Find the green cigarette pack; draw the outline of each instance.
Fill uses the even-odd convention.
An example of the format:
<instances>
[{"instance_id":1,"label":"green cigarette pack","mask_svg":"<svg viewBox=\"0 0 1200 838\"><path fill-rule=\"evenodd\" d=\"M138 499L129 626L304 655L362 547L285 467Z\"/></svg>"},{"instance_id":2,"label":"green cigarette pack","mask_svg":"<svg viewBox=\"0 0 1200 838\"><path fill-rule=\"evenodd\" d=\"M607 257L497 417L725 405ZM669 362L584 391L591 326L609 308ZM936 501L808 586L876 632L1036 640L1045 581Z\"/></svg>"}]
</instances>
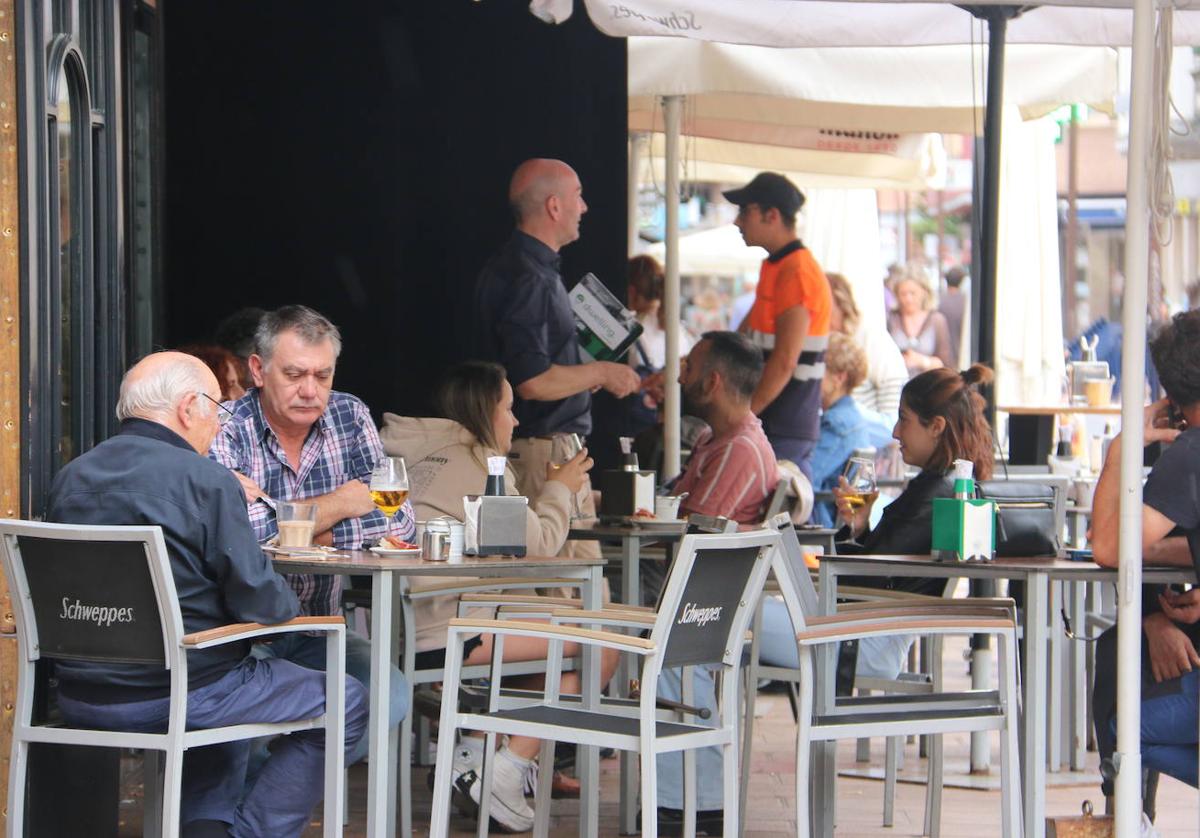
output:
<instances>
[{"instance_id":1,"label":"green cigarette pack","mask_svg":"<svg viewBox=\"0 0 1200 838\"><path fill-rule=\"evenodd\" d=\"M934 556L940 560L951 561L991 561L995 554L995 528L996 515L995 502L991 500L951 498L934 498L933 503L933 521L932 544Z\"/></svg>"}]
</instances>

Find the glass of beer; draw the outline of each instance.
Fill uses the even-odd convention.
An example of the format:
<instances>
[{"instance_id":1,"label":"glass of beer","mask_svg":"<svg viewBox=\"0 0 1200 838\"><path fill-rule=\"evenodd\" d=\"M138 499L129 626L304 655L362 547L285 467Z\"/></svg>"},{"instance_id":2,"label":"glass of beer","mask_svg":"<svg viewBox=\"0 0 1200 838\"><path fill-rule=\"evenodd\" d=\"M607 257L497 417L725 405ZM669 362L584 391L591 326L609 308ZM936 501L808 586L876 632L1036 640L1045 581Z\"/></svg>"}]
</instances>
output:
<instances>
[{"instance_id":1,"label":"glass of beer","mask_svg":"<svg viewBox=\"0 0 1200 838\"><path fill-rule=\"evenodd\" d=\"M374 504L388 517L393 516L409 497L409 484L405 460L401 457L385 457L379 461L373 470L369 487Z\"/></svg>"},{"instance_id":2,"label":"glass of beer","mask_svg":"<svg viewBox=\"0 0 1200 838\"><path fill-rule=\"evenodd\" d=\"M878 496L878 490L873 460L859 457L851 457L847 462L843 475L850 488L849 492L844 494L844 498L849 502L852 508L865 507L870 508Z\"/></svg>"}]
</instances>

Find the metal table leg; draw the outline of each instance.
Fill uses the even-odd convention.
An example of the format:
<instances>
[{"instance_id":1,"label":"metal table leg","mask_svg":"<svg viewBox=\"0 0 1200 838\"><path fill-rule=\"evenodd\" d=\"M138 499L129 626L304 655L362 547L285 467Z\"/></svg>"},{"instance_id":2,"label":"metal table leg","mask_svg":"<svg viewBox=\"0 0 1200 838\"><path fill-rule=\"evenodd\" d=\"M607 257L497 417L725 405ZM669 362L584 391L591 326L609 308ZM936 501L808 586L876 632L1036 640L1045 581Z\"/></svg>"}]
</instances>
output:
<instances>
[{"instance_id":1,"label":"metal table leg","mask_svg":"<svg viewBox=\"0 0 1200 838\"><path fill-rule=\"evenodd\" d=\"M809 815L813 838L832 838L835 819L836 742L821 742L813 745L811 811ZM822 714L829 712L834 701L838 646L827 643L817 651L817 663L818 681L814 696L815 713ZM835 614L836 606L837 573L833 562L822 562L819 571L819 602L821 615Z\"/></svg>"},{"instance_id":2,"label":"metal table leg","mask_svg":"<svg viewBox=\"0 0 1200 838\"><path fill-rule=\"evenodd\" d=\"M1072 771L1082 771L1086 760L1086 749L1089 723L1087 689L1087 646L1092 645L1078 640L1069 640L1070 691L1069 762ZM1071 627L1075 633L1086 634L1086 611L1084 601L1087 582L1066 582L1069 593Z\"/></svg>"},{"instance_id":3,"label":"metal table leg","mask_svg":"<svg viewBox=\"0 0 1200 838\"><path fill-rule=\"evenodd\" d=\"M389 767L397 764L399 739L397 729L389 728L390 662L399 641L398 587L391 571L381 570L372 574L371 643L371 685L369 693L369 717L367 734L369 739L367 835L395 835L396 784L390 781Z\"/></svg>"},{"instance_id":4,"label":"metal table leg","mask_svg":"<svg viewBox=\"0 0 1200 838\"><path fill-rule=\"evenodd\" d=\"M589 838L596 838L598 833L599 797L599 776L598 749L593 746L578 746L577 768L581 785L580 806L580 835ZM594 710L598 708L600 681L600 655L598 647L591 647L582 655L581 696L585 709ZM597 565L589 569L588 576L581 590L581 598L585 609L595 611L602 607L601 587L602 583L602 567Z\"/></svg>"},{"instance_id":5,"label":"metal table leg","mask_svg":"<svg viewBox=\"0 0 1200 838\"><path fill-rule=\"evenodd\" d=\"M1044 820L1046 768L1046 709L1047 687L1046 669L1048 601L1048 578L1045 573L1030 572L1026 581L1026 593L1023 715L1021 752L1024 786L1025 838L1044 838L1045 832Z\"/></svg>"},{"instance_id":6,"label":"metal table leg","mask_svg":"<svg viewBox=\"0 0 1200 838\"><path fill-rule=\"evenodd\" d=\"M633 752L622 750L619 754L620 777L619 834L630 835L637 833L636 815L639 785L637 756ZM622 553L622 602L629 605L641 606L642 602L640 582L640 538L627 536L621 539ZM635 677L634 664L625 656L620 664L619 673L618 695L627 695L630 679ZM643 802L643 808L653 817L657 807L657 801Z\"/></svg>"},{"instance_id":7,"label":"metal table leg","mask_svg":"<svg viewBox=\"0 0 1200 838\"><path fill-rule=\"evenodd\" d=\"M1049 635L1047 639L1048 655L1047 724L1046 732L1048 743L1047 765L1050 772L1059 773L1062 769L1064 702L1067 685L1063 679L1064 637L1061 611L1051 605L1061 601L1062 581L1052 580L1048 584L1049 598L1048 603Z\"/></svg>"}]
</instances>

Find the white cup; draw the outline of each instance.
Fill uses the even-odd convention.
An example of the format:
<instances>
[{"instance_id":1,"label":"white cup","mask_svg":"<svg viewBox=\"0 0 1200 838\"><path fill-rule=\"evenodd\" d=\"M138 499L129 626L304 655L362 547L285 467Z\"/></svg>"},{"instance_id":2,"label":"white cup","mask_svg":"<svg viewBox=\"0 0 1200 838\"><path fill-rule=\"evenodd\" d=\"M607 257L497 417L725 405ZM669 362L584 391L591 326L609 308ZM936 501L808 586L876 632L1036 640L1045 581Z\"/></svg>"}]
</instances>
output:
<instances>
[{"instance_id":1,"label":"white cup","mask_svg":"<svg viewBox=\"0 0 1200 838\"><path fill-rule=\"evenodd\" d=\"M673 520L678 518L678 513L682 498L677 496L659 496L655 498L655 518Z\"/></svg>"}]
</instances>

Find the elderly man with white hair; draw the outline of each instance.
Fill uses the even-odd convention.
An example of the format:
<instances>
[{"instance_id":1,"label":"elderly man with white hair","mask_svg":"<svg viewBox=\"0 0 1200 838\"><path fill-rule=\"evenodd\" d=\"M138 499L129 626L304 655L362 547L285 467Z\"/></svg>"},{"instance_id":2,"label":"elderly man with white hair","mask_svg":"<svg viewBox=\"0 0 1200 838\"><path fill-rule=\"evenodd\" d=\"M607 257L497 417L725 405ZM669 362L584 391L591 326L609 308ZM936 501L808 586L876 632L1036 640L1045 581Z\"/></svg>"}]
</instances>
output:
<instances>
[{"instance_id":1,"label":"elderly man with white hair","mask_svg":"<svg viewBox=\"0 0 1200 838\"><path fill-rule=\"evenodd\" d=\"M160 352L145 358L128 371L122 383L117 410L121 425L118 434L67 464L57 476L50 491L47 521L79 524L158 525L162 530L179 596L184 629L188 634L236 622L280 623L299 614L298 599L261 550L248 520L242 487L228 470L204 456L217 432L222 414L219 383L202 361L182 353ZM281 737L253 787L240 803L250 743L232 742L189 750L185 757L181 806L184 836L299 836L322 793L325 733L320 728ZM246 643L188 652L188 726L199 728L311 718L324 712L324 674L283 660L260 661L248 656ZM59 707L68 723L102 729L165 730L169 706L169 674L160 667L63 661L58 663ZM367 691L358 681L347 677L345 744L348 752L363 735L367 717Z\"/></svg>"}]
</instances>

